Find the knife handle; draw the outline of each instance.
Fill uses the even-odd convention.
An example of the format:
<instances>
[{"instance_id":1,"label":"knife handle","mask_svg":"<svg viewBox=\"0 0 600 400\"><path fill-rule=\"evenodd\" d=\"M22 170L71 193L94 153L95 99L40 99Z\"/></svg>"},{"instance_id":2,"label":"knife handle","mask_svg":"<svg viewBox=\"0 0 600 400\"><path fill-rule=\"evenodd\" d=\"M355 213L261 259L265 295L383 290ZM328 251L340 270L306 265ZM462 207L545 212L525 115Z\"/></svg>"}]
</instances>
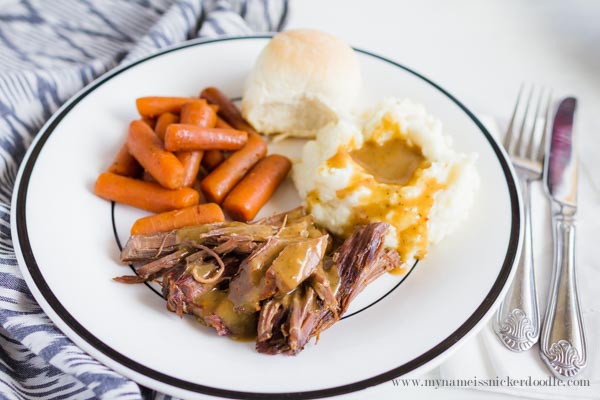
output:
<instances>
[{"instance_id":1,"label":"knife handle","mask_svg":"<svg viewBox=\"0 0 600 400\"><path fill-rule=\"evenodd\" d=\"M578 296L575 269L575 240L576 234L574 215L566 213L562 209L553 214L554 240L553 275L550 296L542 330L540 346L542 358L557 378L567 379L576 375L587 365L587 355L586 344Z\"/></svg>"},{"instance_id":2,"label":"knife handle","mask_svg":"<svg viewBox=\"0 0 600 400\"><path fill-rule=\"evenodd\" d=\"M516 271L508 292L498 311L495 327L496 334L507 348L516 352L526 351L539 341L539 319L534 270L532 243L531 207L530 194L530 180L520 175L521 191L524 207L524 235L522 245L522 249Z\"/></svg>"}]
</instances>

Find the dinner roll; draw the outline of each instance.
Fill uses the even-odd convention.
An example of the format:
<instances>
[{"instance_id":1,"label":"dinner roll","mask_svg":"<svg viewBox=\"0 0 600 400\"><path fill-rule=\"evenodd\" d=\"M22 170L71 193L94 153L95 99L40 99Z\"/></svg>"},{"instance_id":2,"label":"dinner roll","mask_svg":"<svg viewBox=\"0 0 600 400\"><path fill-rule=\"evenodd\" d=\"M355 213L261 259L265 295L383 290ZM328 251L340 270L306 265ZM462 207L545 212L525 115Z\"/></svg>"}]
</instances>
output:
<instances>
[{"instance_id":1,"label":"dinner roll","mask_svg":"<svg viewBox=\"0 0 600 400\"><path fill-rule=\"evenodd\" d=\"M259 56L246 82L242 104L242 112L247 121L251 123L257 131L267 134L281 133L301 137L314 137L317 130L331 122L336 122L340 116L350 111L359 93L361 82L360 70L356 54L348 45L335 36L315 30L300 29L285 32L275 35Z\"/></svg>"}]
</instances>

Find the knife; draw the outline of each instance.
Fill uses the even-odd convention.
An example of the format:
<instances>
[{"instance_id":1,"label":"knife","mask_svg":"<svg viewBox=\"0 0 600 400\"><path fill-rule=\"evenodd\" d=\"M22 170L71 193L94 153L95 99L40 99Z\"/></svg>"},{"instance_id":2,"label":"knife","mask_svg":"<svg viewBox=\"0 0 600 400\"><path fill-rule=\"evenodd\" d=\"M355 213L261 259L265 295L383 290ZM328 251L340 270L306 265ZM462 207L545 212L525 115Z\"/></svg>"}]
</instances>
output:
<instances>
[{"instance_id":1,"label":"knife","mask_svg":"<svg viewBox=\"0 0 600 400\"><path fill-rule=\"evenodd\" d=\"M549 147L544 167L544 178L546 193L551 201L554 249L553 256L553 274L549 300L541 333L540 347L541 357L556 377L563 379L568 379L578 374L587 365L587 354L583 323L580 310L575 271L575 217L577 209L577 159L574 146L574 119L578 101L571 96L562 100L559 104L553 121Z\"/></svg>"}]
</instances>

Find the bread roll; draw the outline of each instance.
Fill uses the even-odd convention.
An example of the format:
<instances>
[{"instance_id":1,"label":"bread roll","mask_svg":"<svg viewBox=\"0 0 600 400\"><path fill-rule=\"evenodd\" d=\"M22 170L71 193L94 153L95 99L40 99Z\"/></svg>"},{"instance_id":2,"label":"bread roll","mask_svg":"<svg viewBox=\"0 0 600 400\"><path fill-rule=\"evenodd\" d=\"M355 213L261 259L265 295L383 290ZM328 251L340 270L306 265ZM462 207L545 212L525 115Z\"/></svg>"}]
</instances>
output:
<instances>
[{"instance_id":1,"label":"bread roll","mask_svg":"<svg viewBox=\"0 0 600 400\"><path fill-rule=\"evenodd\" d=\"M253 125L256 130L265 134L283 134L300 137L314 137L317 130L331 122L336 122L341 115L350 112L358 96L361 85L361 77L357 56L349 46L335 36L315 30L302 29L289 31L275 35L259 56L246 82L242 104L242 115Z\"/></svg>"}]
</instances>

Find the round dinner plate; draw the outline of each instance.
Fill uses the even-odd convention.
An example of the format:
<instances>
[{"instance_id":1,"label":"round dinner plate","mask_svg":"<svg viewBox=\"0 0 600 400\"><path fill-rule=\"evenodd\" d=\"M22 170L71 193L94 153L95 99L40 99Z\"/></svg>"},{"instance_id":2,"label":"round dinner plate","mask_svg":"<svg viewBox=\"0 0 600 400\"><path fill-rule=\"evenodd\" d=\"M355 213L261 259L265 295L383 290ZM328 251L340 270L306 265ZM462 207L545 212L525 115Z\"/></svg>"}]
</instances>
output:
<instances>
[{"instance_id":1,"label":"round dinner plate","mask_svg":"<svg viewBox=\"0 0 600 400\"><path fill-rule=\"evenodd\" d=\"M112 204L93 195L93 185L98 175L107 168L123 142L129 120L137 118L135 98L143 96L196 96L205 86L216 86L233 98L240 97L244 79L269 37L256 36L189 42L162 51L100 77L68 101L40 131L21 165L13 197L12 236L20 268L36 300L57 326L80 347L107 366L150 388L186 398L208 395L232 398L300 399L333 396L362 389L405 374L433 367L485 323L499 302L511 279L522 233L519 200L512 169L503 151L473 114L446 91L410 69L368 51L356 50L364 79L362 101L367 105L388 96L412 98L443 122L445 133L452 136L456 151L478 153L477 167L482 182L469 218L449 237L431 249L427 257L404 276L386 275L377 280L355 299L345 318L320 335L318 343L311 342L298 356L272 356L256 353L253 342L238 342L220 337L188 316L181 319L166 310L165 302L149 285L120 285L111 278L133 272L119 263L119 243L125 243L132 222L146 213L126 206ZM293 208L301 202L289 178L261 212L261 216ZM298 160L303 142L298 139L269 144L271 150Z\"/></svg>"}]
</instances>

